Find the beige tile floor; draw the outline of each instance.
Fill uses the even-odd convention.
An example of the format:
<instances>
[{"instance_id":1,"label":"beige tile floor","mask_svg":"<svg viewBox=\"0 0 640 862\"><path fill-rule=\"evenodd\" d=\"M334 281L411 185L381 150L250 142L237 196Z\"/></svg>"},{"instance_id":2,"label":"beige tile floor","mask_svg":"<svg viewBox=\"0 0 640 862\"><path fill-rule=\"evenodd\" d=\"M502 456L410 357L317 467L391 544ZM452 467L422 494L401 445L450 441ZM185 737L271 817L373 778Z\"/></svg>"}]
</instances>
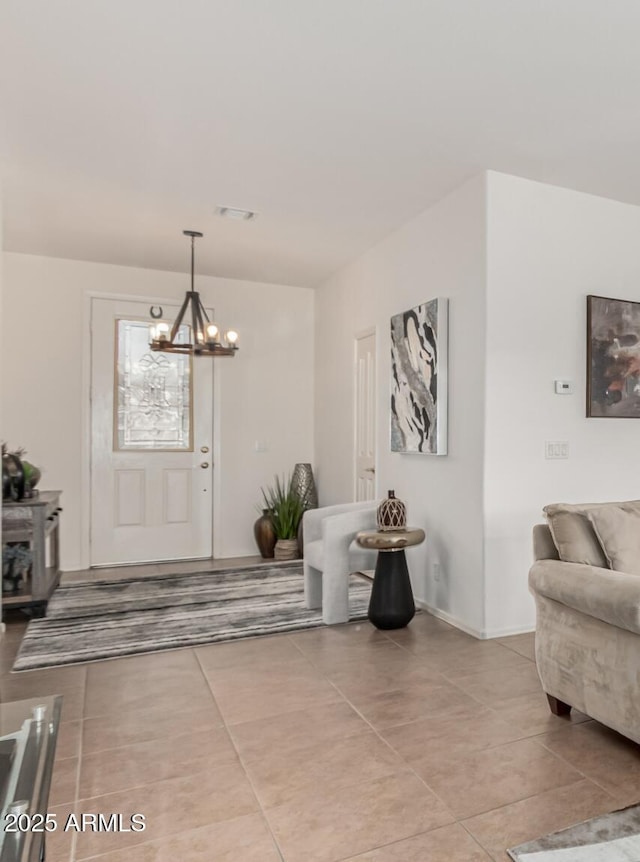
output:
<instances>
[{"instance_id":1,"label":"beige tile floor","mask_svg":"<svg viewBox=\"0 0 640 862\"><path fill-rule=\"evenodd\" d=\"M6 700L58 692L66 699L49 807L62 823L70 812L145 814L148 828L142 833L51 834L48 862L96 859L100 862L303 862L476 862L507 859L505 848L640 799L640 747L577 713L570 720L550 715L533 665L533 636L528 634L482 643L423 613L405 630L383 634L367 624L351 624L299 633L21 674L9 673L25 624L13 621L0 645L0 699Z\"/></svg>"}]
</instances>

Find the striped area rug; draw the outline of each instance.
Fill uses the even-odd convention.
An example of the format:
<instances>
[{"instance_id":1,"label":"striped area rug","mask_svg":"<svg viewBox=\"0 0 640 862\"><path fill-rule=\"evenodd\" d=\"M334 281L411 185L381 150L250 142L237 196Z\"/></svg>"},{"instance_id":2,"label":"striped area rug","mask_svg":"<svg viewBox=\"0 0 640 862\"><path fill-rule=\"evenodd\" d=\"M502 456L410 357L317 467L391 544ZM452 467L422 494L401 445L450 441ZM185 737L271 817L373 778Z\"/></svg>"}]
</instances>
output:
<instances>
[{"instance_id":1,"label":"striped area rug","mask_svg":"<svg viewBox=\"0 0 640 862\"><path fill-rule=\"evenodd\" d=\"M517 862L640 862L640 803L627 808L599 816L569 828L519 846L508 851L511 858Z\"/></svg>"},{"instance_id":2,"label":"striped area rug","mask_svg":"<svg viewBox=\"0 0 640 862\"><path fill-rule=\"evenodd\" d=\"M58 587L48 605L47 617L30 621L12 671L20 671L66 665L310 628L323 625L320 609L309 610L304 605L302 564L296 562L186 574L63 585ZM350 580L350 619L366 619L371 585L353 576Z\"/></svg>"}]
</instances>

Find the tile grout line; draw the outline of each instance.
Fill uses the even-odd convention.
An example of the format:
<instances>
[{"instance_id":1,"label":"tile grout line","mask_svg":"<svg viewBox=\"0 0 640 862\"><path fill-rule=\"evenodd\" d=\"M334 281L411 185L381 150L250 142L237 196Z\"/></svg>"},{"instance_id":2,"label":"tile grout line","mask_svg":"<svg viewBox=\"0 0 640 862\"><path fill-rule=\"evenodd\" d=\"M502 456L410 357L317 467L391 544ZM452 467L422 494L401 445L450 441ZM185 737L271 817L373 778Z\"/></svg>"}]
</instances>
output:
<instances>
[{"instance_id":1,"label":"tile grout line","mask_svg":"<svg viewBox=\"0 0 640 862\"><path fill-rule=\"evenodd\" d=\"M91 796L81 797L76 800L76 802L89 802L96 799L100 799L105 796L110 796L151 787L155 786L156 784L171 781L177 781L181 779L180 775L167 778L162 778L155 780L129 786L128 787L110 791ZM202 767L201 769L191 774L198 775L202 773L207 773L210 771L208 767ZM170 741L174 737L169 737L159 741ZM178 833L168 833L166 837ZM226 724L223 729L227 730ZM63 760L68 760L72 758L66 758ZM71 804L69 803L59 803L62 804Z\"/></svg>"},{"instance_id":2,"label":"tile grout line","mask_svg":"<svg viewBox=\"0 0 640 862\"><path fill-rule=\"evenodd\" d=\"M334 688L342 700L353 709L355 713L359 716L375 735L395 756L399 758L403 763L398 766L405 766L404 758L400 755L391 747L387 741L382 738L378 732L365 717L327 675L323 669L314 664L312 658L309 656L294 642L294 644L301 653L320 674L329 685ZM442 804L446 811L449 811L455 822L455 816L444 802L414 771L408 763L405 768L391 771L385 776L380 777L384 778L404 772L410 773L416 776L438 800ZM441 826L437 826L429 830L424 830L402 838L397 840L373 847L359 852L370 852L397 843L402 840L415 837L419 835L426 834ZM268 824L271 832L271 825L268 817L267 810L263 807L259 797L254 787L252 779L244 766L244 762L238 752L244 770L250 782L262 811L264 817ZM343 862L353 856L342 856L332 860L327 860L327 862ZM350 787L360 785L359 780L351 784L340 785L341 789L347 789ZM224 722L226 727L233 742L233 737L232 733ZM281 853L281 857L284 861L284 858L276 840L276 845ZM385 635L388 640L395 644L389 637ZM350 738L348 736L340 738Z\"/></svg>"},{"instance_id":3,"label":"tile grout line","mask_svg":"<svg viewBox=\"0 0 640 862\"><path fill-rule=\"evenodd\" d=\"M187 834L191 832L224 822L224 819L213 823L208 823L198 827L194 827L187 829L178 830L159 837L159 839L151 838L130 845L133 849L137 848L147 846L158 840L170 840L178 836ZM114 794L136 790L148 787L153 787L159 781L154 781L132 786L123 790L116 790L101 794L99 796L87 797L77 800L76 804L81 802L85 802ZM193 651L195 660L201 675L205 677L206 686L220 715L224 728L227 732L231 742L233 745L233 741L224 720L221 712L217 706L217 703L208 683L204 669L194 648L185 647L184 649L189 649ZM94 854L83 858L77 862L92 862L93 859L98 860L115 852L121 853L130 848L123 848L123 850L110 850L103 853ZM166 779L160 779L160 782L175 780L180 776L174 778ZM75 858L71 858L70 862L76 862ZM227 818L228 821L237 818ZM181 736L185 736L189 734L181 734ZM77 840L74 834L74 841ZM277 852L280 852L276 845Z\"/></svg>"},{"instance_id":4,"label":"tile grout line","mask_svg":"<svg viewBox=\"0 0 640 862\"><path fill-rule=\"evenodd\" d=\"M580 774L580 778L572 782L542 791L542 793L549 793L558 790L563 790L571 787L584 781L586 781L590 784L592 784L609 796L614 805L619 805L615 798L611 793L594 779L587 776L582 773L572 764L568 761L564 761L564 758L557 756ZM533 794L506 804L497 808L465 818L465 821L460 821L460 824L466 828L465 822L479 816L483 816L518 803L527 801L541 794ZM491 856L495 859L488 849L481 845ZM573 823L573 819L569 825L570 827ZM570 828L568 827L561 827L561 829L566 828ZM503 852L506 852L506 848Z\"/></svg>"},{"instance_id":5,"label":"tile grout line","mask_svg":"<svg viewBox=\"0 0 640 862\"><path fill-rule=\"evenodd\" d=\"M341 700L347 704L364 722L381 742L397 757L403 762L399 765L405 766L404 758L400 755L391 747L387 741L382 738L378 732L364 716L328 676L324 670L313 663L312 657L306 654L298 644L293 641L294 645L301 654L324 679L331 687L335 689ZM250 775L244 765L244 761L238 751L238 756L241 762L246 775L250 783L264 817L268 825L282 859L284 860L284 857L271 828L271 824L266 810L263 806ZM416 774L409 764L406 764L406 768L391 771L385 776L381 776L381 778L389 777L396 774L407 772L416 776L439 801L447 812L448 810L456 823L455 817L443 800L423 781L420 776ZM406 839L415 837L422 834L425 834L441 827L437 826L429 830L417 832L392 842L388 842L385 844L374 847L360 852L368 852L382 848ZM229 728L225 720L225 727L237 752L232 732ZM342 856L334 860L330 860L330 862L343 862L351 857ZM341 789L345 789L360 784L360 781L357 781L352 784L341 785ZM400 646L393 641L390 637L383 633L386 639L395 645ZM209 680L203 667L203 673L209 683ZM287 640L292 640L291 636L286 634ZM352 625L360 624L360 621L354 622ZM212 689L211 691L215 701L215 696ZM292 710L291 712L295 712L299 710ZM350 738L348 736L340 738Z\"/></svg>"},{"instance_id":6,"label":"tile grout line","mask_svg":"<svg viewBox=\"0 0 640 862\"><path fill-rule=\"evenodd\" d=\"M415 772L411 765L407 763L410 772L416 776L427 788L443 805L447 811L449 811L454 818L454 822L462 826L474 841L488 856L493 857L489 850L489 849L485 847L472 835L464 824L464 820L472 819L471 817L477 816L499 810L509 805L529 799L539 795L539 794L534 793L520 799L514 800L504 805L493 808L486 811L480 812L476 815L471 815L467 817L459 819L444 801L428 783L422 776ZM354 711L360 716L376 735L395 755L399 757L405 762L407 762L403 755L396 751L381 735L371 723L349 698L341 691L338 685L328 678L328 676L321 671L329 683L335 688ZM464 694L470 697L482 706L489 709L491 709L464 690L452 680L447 677L443 674L439 674L446 680L457 688ZM574 769L577 773L581 775L581 779L577 780L591 780L570 763L559 757L561 759L570 767ZM555 755L555 753L546 748L542 743L538 743L538 747L540 747L552 754ZM568 787L577 782L578 781L571 781L565 785L561 785L558 787ZM495 746L490 746L484 749L478 749L478 751L490 750L491 748L500 747L499 745ZM376 850L388 845L380 845L375 848L370 848ZM405 649L410 655L415 655L415 654ZM498 715L495 710L491 710L494 714ZM521 739L512 741L515 742L523 741ZM350 858L348 857L343 857L343 860ZM427 830L428 833L434 830ZM417 719L417 721L423 720L425 719ZM413 722L408 722L404 724L409 724ZM425 833L416 833L419 834L427 834ZM558 788L550 788L552 790ZM606 792L605 788L601 788ZM336 860L336 862L340 862L340 860ZM593 783L598 783L594 781Z\"/></svg>"},{"instance_id":7,"label":"tile grout line","mask_svg":"<svg viewBox=\"0 0 640 862\"><path fill-rule=\"evenodd\" d=\"M457 823L466 833L482 851L486 854L489 859L494 860L494 857L490 850L482 844L478 838L472 834L463 821L456 821ZM507 852L505 847L502 852L503 856ZM491 809L494 810L500 810L498 809Z\"/></svg>"},{"instance_id":8,"label":"tile grout line","mask_svg":"<svg viewBox=\"0 0 640 862\"><path fill-rule=\"evenodd\" d=\"M470 820L490 814L520 803L527 801L543 794L552 792L556 790L561 790L569 788L584 781L586 777L582 777L567 784L557 786L512 801L500 806L468 816L458 822L492 859L495 858L489 848L482 844L470 831L466 824ZM501 853L506 853L506 847Z\"/></svg>"},{"instance_id":9,"label":"tile grout line","mask_svg":"<svg viewBox=\"0 0 640 862\"><path fill-rule=\"evenodd\" d=\"M454 818L454 822L458 822L454 814L446 803L441 798L411 766L381 735L379 732L356 706L325 673L322 674L325 678L336 690L344 700L368 726L378 739L397 757L406 765L407 769L389 772L389 775L397 774L397 772L404 771L411 773L424 785L443 806L446 811ZM370 852L397 842L395 841L368 849L360 852ZM434 831L431 829L415 833L410 836L406 836L401 840ZM340 862L351 857L341 857L341 859L331 861L333 862ZM355 786L346 784L344 787ZM436 829L441 827L433 827Z\"/></svg>"},{"instance_id":10,"label":"tile grout line","mask_svg":"<svg viewBox=\"0 0 640 862\"><path fill-rule=\"evenodd\" d=\"M475 695L465 690L459 682L443 674L448 682L455 687L461 692L472 699L477 703L490 710L499 717L500 713L492 707L482 701ZM528 694L534 694L538 692L533 690L530 692L524 692L513 696L513 699L521 696L525 696ZM489 673L493 671L498 672L504 668L498 668L500 667L489 669ZM477 672L480 673L485 672L482 670Z\"/></svg>"},{"instance_id":11,"label":"tile grout line","mask_svg":"<svg viewBox=\"0 0 640 862\"><path fill-rule=\"evenodd\" d=\"M564 763L574 769L585 779L594 784L611 797L611 798L615 803L615 798L612 793L597 780L583 772L576 766L564 757L546 746L541 740L537 744L546 751L555 756ZM573 731L590 722L581 722L580 724L572 726ZM546 734L540 734L541 737Z\"/></svg>"},{"instance_id":12,"label":"tile grout line","mask_svg":"<svg viewBox=\"0 0 640 862\"><path fill-rule=\"evenodd\" d=\"M364 715L340 688L338 684L333 682L320 666L313 665L337 691L349 705L365 722L380 739L398 756L404 759L403 755L399 754L380 734ZM441 677L444 682L452 685L465 695L471 698L483 708L488 709L496 715L497 713L477 698L470 694L442 671L434 670L434 674ZM402 649L410 656L419 658L419 654L414 653L407 649L404 645L393 640L392 636L385 632L381 632L387 639ZM411 721L401 723L392 727L403 727L421 721L426 720L431 716L425 715ZM435 792L421 776L412 769L410 770L425 784L432 793L437 796ZM487 746L479 751L499 747L504 743L498 743L493 746ZM527 737L523 737L512 741L515 742L520 741ZM312 657L307 658L313 664Z\"/></svg>"},{"instance_id":13,"label":"tile grout line","mask_svg":"<svg viewBox=\"0 0 640 862\"><path fill-rule=\"evenodd\" d=\"M403 755L396 751L359 709L341 692L342 696L349 705L362 719L366 723L381 742L396 756L401 759L406 766L408 771L420 780L435 797L440 801L447 811L449 811L457 822L457 819L454 813L444 801L413 768ZM341 691L336 687L338 691Z\"/></svg>"},{"instance_id":14,"label":"tile grout line","mask_svg":"<svg viewBox=\"0 0 640 862\"><path fill-rule=\"evenodd\" d=\"M268 830L276 852L280 858L281 862L285 862L284 854L277 841L270 822L267 815L252 779L241 756L232 733L230 730L223 712L218 705L212 688L204 667L196 651L194 650L195 656L209 691L219 713L225 730L232 746L235 752L245 777L249 784L252 792L255 798L264 822Z\"/></svg>"},{"instance_id":15,"label":"tile grout line","mask_svg":"<svg viewBox=\"0 0 640 862\"><path fill-rule=\"evenodd\" d=\"M116 751L146 744L165 740L167 741L186 737L190 737L193 731L181 731L174 733L166 734L162 736L153 736L120 745L111 745L106 748L100 748L86 753L88 758L97 755L102 755L111 751ZM94 720L94 718L101 720L109 717L112 713L105 716L91 717L85 720ZM140 710L140 714L145 714L144 710ZM138 710L131 710L128 712L138 712ZM189 713L185 709L185 715Z\"/></svg>"}]
</instances>

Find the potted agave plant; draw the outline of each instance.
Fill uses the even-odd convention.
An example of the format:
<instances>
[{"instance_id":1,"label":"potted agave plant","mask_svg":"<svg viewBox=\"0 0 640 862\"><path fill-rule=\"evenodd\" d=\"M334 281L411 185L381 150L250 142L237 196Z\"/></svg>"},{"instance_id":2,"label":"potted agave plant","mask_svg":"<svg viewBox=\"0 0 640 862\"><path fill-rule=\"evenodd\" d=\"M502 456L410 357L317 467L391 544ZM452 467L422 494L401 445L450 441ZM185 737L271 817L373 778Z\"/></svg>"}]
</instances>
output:
<instances>
[{"instance_id":1,"label":"potted agave plant","mask_svg":"<svg viewBox=\"0 0 640 862\"><path fill-rule=\"evenodd\" d=\"M275 476L275 485L262 490L266 510L271 521L276 538L274 553L274 560L291 560L299 557L297 536L298 528L304 512L304 503L296 491L291 479L282 478Z\"/></svg>"}]
</instances>

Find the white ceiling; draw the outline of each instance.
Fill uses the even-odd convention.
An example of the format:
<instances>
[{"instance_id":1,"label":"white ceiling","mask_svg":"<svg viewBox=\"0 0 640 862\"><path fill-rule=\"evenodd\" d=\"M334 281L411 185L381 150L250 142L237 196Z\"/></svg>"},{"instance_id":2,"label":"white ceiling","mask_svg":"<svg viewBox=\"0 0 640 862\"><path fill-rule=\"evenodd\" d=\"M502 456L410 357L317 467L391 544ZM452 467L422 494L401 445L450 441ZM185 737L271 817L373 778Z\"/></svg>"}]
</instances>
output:
<instances>
[{"instance_id":1,"label":"white ceiling","mask_svg":"<svg viewBox=\"0 0 640 862\"><path fill-rule=\"evenodd\" d=\"M2 0L1 37L3 190L6 250L182 271L189 257L183 227L205 232L198 248L197 271L215 275L315 286L388 233L482 169L494 169L640 204L640 2L631 0L224 0ZM260 218L248 223L224 221L212 213L217 204L258 210Z\"/></svg>"}]
</instances>

